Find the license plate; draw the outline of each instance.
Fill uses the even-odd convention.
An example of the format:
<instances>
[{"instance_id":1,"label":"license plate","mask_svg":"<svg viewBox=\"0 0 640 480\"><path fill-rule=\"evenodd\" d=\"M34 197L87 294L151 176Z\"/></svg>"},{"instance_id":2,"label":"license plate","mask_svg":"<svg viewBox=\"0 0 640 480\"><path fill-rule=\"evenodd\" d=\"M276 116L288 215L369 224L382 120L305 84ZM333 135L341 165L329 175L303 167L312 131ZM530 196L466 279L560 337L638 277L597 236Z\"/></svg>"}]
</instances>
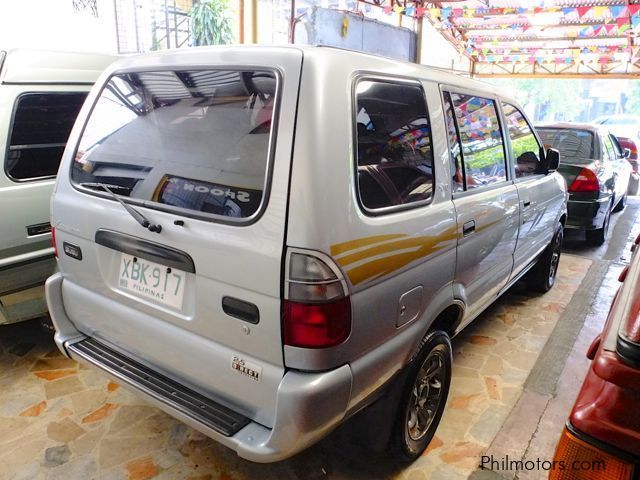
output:
<instances>
[{"instance_id":1,"label":"license plate","mask_svg":"<svg viewBox=\"0 0 640 480\"><path fill-rule=\"evenodd\" d=\"M118 281L118 286L122 289L133 293L141 297L148 298L177 309L182 309L186 276L185 272L143 259L125 254L121 254Z\"/></svg>"}]
</instances>

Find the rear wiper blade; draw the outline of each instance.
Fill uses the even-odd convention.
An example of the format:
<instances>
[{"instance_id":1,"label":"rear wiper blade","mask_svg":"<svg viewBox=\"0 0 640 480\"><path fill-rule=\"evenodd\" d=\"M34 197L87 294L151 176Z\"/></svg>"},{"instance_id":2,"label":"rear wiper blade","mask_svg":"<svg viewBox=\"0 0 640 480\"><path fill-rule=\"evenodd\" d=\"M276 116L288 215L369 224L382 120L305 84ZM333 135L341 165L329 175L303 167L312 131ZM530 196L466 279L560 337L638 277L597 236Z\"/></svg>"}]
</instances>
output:
<instances>
[{"instance_id":1,"label":"rear wiper blade","mask_svg":"<svg viewBox=\"0 0 640 480\"><path fill-rule=\"evenodd\" d=\"M121 204L126 211L142 226L152 232L160 233L162 229L161 225L152 223L141 213L126 203L106 185L98 182L92 183L88 182L80 185L87 187L100 187L114 199Z\"/></svg>"},{"instance_id":2,"label":"rear wiper blade","mask_svg":"<svg viewBox=\"0 0 640 480\"><path fill-rule=\"evenodd\" d=\"M108 184L96 182L83 182L79 185L86 188L99 188L103 191L106 186L111 190L125 190L130 192L133 188L114 184Z\"/></svg>"}]
</instances>

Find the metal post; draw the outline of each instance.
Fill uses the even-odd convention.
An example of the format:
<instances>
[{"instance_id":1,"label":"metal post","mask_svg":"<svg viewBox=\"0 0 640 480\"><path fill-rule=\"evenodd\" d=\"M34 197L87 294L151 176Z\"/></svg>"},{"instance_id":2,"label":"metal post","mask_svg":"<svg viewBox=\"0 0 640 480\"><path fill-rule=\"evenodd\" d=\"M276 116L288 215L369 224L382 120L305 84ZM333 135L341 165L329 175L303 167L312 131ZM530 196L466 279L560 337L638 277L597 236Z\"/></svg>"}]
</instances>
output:
<instances>
[{"instance_id":1,"label":"metal post","mask_svg":"<svg viewBox=\"0 0 640 480\"><path fill-rule=\"evenodd\" d=\"M174 12L173 10L174 22L174 26L175 32L174 30L176 48L180 47L179 46L178 30L177 17L177 10L176 1L174 0L173 3Z\"/></svg>"},{"instance_id":2,"label":"metal post","mask_svg":"<svg viewBox=\"0 0 640 480\"><path fill-rule=\"evenodd\" d=\"M244 0L239 0L239 36L238 41L241 45L245 43L245 7Z\"/></svg>"},{"instance_id":3,"label":"metal post","mask_svg":"<svg viewBox=\"0 0 640 480\"><path fill-rule=\"evenodd\" d=\"M295 40L295 33L294 33L296 22L296 0L291 0L291 7L289 27L289 36L288 34L290 44L293 44Z\"/></svg>"},{"instance_id":4,"label":"metal post","mask_svg":"<svg viewBox=\"0 0 640 480\"><path fill-rule=\"evenodd\" d=\"M417 35L416 40L417 44L416 49L416 63L422 64L422 58L423 26L423 17L421 16L416 19L416 33Z\"/></svg>"},{"instance_id":5,"label":"metal post","mask_svg":"<svg viewBox=\"0 0 640 480\"><path fill-rule=\"evenodd\" d=\"M118 20L118 9L117 0L113 0L114 6L114 14L115 18L116 34L116 38L118 53L121 53L120 36Z\"/></svg>"},{"instance_id":6,"label":"metal post","mask_svg":"<svg viewBox=\"0 0 640 480\"><path fill-rule=\"evenodd\" d=\"M136 47L136 53L141 53L139 38L138 18L137 15L137 2L135 1L133 2L134 24L135 29Z\"/></svg>"},{"instance_id":7,"label":"metal post","mask_svg":"<svg viewBox=\"0 0 640 480\"><path fill-rule=\"evenodd\" d=\"M170 40L169 20L168 13L168 0L164 0L165 25L165 31L166 37L167 49L171 49Z\"/></svg>"},{"instance_id":8,"label":"metal post","mask_svg":"<svg viewBox=\"0 0 640 480\"><path fill-rule=\"evenodd\" d=\"M258 44L258 0L252 0L250 5L251 9L251 43Z\"/></svg>"}]
</instances>

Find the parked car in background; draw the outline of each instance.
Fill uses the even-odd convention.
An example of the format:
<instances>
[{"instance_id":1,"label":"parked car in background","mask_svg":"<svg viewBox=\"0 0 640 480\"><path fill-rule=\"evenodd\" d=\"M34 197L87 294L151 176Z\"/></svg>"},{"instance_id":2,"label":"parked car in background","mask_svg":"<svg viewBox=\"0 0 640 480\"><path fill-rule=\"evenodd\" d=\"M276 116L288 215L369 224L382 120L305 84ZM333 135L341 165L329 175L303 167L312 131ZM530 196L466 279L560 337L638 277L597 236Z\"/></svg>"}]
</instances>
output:
<instances>
[{"instance_id":1,"label":"parked car in background","mask_svg":"<svg viewBox=\"0 0 640 480\"><path fill-rule=\"evenodd\" d=\"M104 68L115 59L111 56L92 54L38 51L34 50L13 50L6 52L0 50L0 150L4 156L0 175L0 325L38 317L47 312L43 289L44 281L54 272L55 260L51 245L49 216L50 198L59 164L71 129L90 88Z\"/></svg>"},{"instance_id":2,"label":"parked car in background","mask_svg":"<svg viewBox=\"0 0 640 480\"><path fill-rule=\"evenodd\" d=\"M633 140L640 140L640 116L629 114L619 114L599 117L593 122L595 125L599 125L605 128L614 135L629 138Z\"/></svg>"},{"instance_id":3,"label":"parked car in background","mask_svg":"<svg viewBox=\"0 0 640 480\"><path fill-rule=\"evenodd\" d=\"M555 480L611 478L628 480L637 479L640 471L640 260L640 235L635 242L636 251L633 255L630 265L625 269L620 278L625 281L615 296L602 333L594 340L587 353L587 357L592 361L557 447L554 460L567 466L565 470L559 468L550 472L550 479ZM592 466L592 468L579 471L571 467L581 463Z\"/></svg>"},{"instance_id":4,"label":"parked car in background","mask_svg":"<svg viewBox=\"0 0 640 480\"><path fill-rule=\"evenodd\" d=\"M625 153L625 157L630 164L632 169L628 190L628 195L637 195L639 190L640 182L640 177L638 153L638 143L640 140L633 140L626 137L616 136L621 148ZM626 150L630 150L627 155Z\"/></svg>"},{"instance_id":5,"label":"parked car in background","mask_svg":"<svg viewBox=\"0 0 640 480\"><path fill-rule=\"evenodd\" d=\"M253 461L275 462L300 452L361 410L379 430L375 436L398 461L418 459L433 437L446 403L453 368L450 339L527 273L531 288L547 292L555 283L566 217L566 184L556 170L560 159L556 150L545 150L519 105L487 85L435 69L339 49L320 47L213 47L160 52L127 58L111 66L82 109L62 161L51 206L60 271L47 280L47 298L59 348L64 354L110 374L164 410ZM331 102L320 101L319 93L331 96Z\"/></svg>"},{"instance_id":6,"label":"parked car in background","mask_svg":"<svg viewBox=\"0 0 640 480\"><path fill-rule=\"evenodd\" d=\"M558 170L566 180L569 194L567 228L585 230L588 243L601 246L607 238L611 213L624 209L627 196L627 190L631 171L631 167L624 157L615 137L603 128L588 124L566 123L539 125L537 129L544 144L559 149L562 161Z\"/></svg>"}]
</instances>

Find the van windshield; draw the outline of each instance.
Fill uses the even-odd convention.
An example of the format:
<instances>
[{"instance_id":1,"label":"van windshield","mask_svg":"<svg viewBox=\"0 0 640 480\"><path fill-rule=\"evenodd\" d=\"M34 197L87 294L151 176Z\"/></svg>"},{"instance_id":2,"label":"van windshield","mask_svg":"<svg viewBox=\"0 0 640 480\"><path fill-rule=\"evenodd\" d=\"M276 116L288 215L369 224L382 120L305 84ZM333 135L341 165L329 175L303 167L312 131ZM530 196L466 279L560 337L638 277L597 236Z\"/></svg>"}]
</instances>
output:
<instances>
[{"instance_id":1,"label":"van windshield","mask_svg":"<svg viewBox=\"0 0 640 480\"><path fill-rule=\"evenodd\" d=\"M85 126L72 166L71 179L77 186L103 192L101 185L105 185L115 193L159 209L180 210L241 219L253 216L261 207L266 186L276 97L277 81L275 73L267 71L193 70L150 71L113 75L102 91Z\"/></svg>"}]
</instances>

